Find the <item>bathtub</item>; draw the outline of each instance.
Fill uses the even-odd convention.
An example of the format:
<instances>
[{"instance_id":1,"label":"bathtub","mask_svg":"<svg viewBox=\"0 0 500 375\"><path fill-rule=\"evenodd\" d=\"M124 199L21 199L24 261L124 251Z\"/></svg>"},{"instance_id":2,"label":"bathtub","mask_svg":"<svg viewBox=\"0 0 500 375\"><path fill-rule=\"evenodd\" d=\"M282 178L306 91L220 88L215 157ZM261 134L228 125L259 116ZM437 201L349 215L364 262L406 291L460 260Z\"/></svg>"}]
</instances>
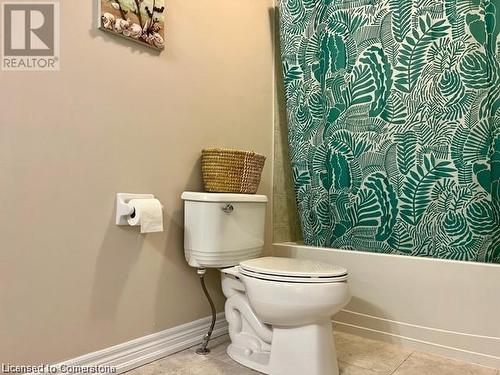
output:
<instances>
[{"instance_id":1,"label":"bathtub","mask_svg":"<svg viewBox=\"0 0 500 375\"><path fill-rule=\"evenodd\" d=\"M313 247L292 243L275 243L273 247L273 254L277 256L314 259L345 266L349 271L352 300L333 320L335 329L398 344L412 349L425 351L500 369L500 265L381 254Z\"/></svg>"}]
</instances>

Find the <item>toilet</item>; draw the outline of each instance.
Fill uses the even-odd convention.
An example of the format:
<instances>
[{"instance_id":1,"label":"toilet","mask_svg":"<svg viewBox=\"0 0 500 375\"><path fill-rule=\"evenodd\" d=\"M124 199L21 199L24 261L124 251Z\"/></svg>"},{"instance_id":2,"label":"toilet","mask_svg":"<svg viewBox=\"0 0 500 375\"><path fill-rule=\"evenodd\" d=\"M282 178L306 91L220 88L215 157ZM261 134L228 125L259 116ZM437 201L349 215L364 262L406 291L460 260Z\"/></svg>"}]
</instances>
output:
<instances>
[{"instance_id":1,"label":"toilet","mask_svg":"<svg viewBox=\"0 0 500 375\"><path fill-rule=\"evenodd\" d=\"M184 248L186 260L190 266L197 268L220 268L223 293L227 299L225 305L225 316L228 323L231 342L227 350L228 355L238 363L262 373L274 375L339 375L331 318L349 302L348 272L345 268L327 263L304 259L271 257L261 257L264 244L265 221L267 197L262 195L184 192L182 198L184 202L185 228Z\"/></svg>"}]
</instances>

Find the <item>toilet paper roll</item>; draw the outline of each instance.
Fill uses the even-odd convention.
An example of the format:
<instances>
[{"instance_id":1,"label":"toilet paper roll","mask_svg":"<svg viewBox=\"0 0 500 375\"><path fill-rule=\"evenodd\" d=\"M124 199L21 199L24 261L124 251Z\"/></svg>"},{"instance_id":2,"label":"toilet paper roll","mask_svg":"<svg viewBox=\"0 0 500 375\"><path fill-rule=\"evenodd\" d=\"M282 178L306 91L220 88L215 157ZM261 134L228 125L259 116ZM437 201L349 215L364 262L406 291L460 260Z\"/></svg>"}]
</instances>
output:
<instances>
[{"instance_id":1,"label":"toilet paper roll","mask_svg":"<svg viewBox=\"0 0 500 375\"><path fill-rule=\"evenodd\" d=\"M134 226L141 225L141 233L163 232L163 211L161 203L156 199L132 199L129 203L134 209L134 211L127 219L129 225Z\"/></svg>"}]
</instances>

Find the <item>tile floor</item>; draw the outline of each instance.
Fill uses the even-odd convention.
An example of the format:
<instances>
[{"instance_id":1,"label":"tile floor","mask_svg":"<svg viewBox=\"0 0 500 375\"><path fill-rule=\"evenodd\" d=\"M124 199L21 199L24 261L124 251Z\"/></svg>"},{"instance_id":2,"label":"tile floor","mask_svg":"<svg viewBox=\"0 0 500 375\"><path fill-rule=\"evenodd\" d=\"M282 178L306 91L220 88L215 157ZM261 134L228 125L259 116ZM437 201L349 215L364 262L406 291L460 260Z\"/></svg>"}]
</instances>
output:
<instances>
[{"instance_id":1,"label":"tile floor","mask_svg":"<svg viewBox=\"0 0 500 375\"><path fill-rule=\"evenodd\" d=\"M349 334L336 332L335 334L341 375L500 375L500 370L488 368L425 353L404 349L398 346ZM194 353L195 348L189 349L133 370L126 375L253 375L259 374L232 361L225 352L229 339L225 336L212 341L211 352L208 356L200 356Z\"/></svg>"}]
</instances>

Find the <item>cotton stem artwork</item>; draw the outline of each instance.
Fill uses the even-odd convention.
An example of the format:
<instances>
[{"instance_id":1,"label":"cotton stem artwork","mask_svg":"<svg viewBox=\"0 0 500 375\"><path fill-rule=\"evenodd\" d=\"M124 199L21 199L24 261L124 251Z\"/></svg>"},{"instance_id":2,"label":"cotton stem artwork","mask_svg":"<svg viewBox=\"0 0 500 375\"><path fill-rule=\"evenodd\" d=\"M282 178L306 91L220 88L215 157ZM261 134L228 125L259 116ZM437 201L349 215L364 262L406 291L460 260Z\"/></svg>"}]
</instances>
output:
<instances>
[{"instance_id":1,"label":"cotton stem artwork","mask_svg":"<svg viewBox=\"0 0 500 375\"><path fill-rule=\"evenodd\" d=\"M164 0L100 0L100 29L107 31L146 45L159 50L163 50L165 45L164 39L165 27L165 7Z\"/></svg>"}]
</instances>

